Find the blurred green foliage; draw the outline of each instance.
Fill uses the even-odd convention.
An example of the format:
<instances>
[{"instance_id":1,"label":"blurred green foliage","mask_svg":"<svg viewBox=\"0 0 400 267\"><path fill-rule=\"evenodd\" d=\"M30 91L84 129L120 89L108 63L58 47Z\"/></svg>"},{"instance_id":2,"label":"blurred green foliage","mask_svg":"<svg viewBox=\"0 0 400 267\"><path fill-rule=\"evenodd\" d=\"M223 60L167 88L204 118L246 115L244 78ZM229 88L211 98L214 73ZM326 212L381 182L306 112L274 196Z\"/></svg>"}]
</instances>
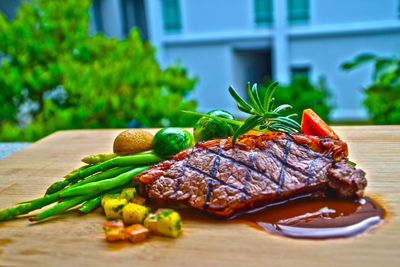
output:
<instances>
[{"instance_id":1,"label":"blurred green foliage","mask_svg":"<svg viewBox=\"0 0 400 267\"><path fill-rule=\"evenodd\" d=\"M324 121L329 122L329 115L333 107L327 103L330 95L328 88L327 90L325 79L321 77L316 84L312 84L306 76L299 75L294 78L289 85L279 85L275 91L274 95L275 101L274 106L276 107L283 104L289 104L294 107L285 113L297 113L299 116L292 118L300 122L302 115L304 109L310 108L314 110Z\"/></svg>"},{"instance_id":2,"label":"blurred green foliage","mask_svg":"<svg viewBox=\"0 0 400 267\"><path fill-rule=\"evenodd\" d=\"M154 49L150 43L141 41L138 30L133 29L126 40L109 39L100 34L89 36L89 0L48 1L44 0L33 0L28 2L23 0L16 19L9 21L0 13L0 50L3 55L0 65L0 141L34 141L56 130L82 128L124 128L133 119L146 127L184 126L193 125L197 118L180 112L181 109L194 110L197 102L188 100L183 97L194 88L196 80L189 78L186 70L178 66L170 66L164 70L160 68L154 56ZM31 107L25 118L21 118L21 106Z\"/></svg>"},{"instance_id":3,"label":"blurred green foliage","mask_svg":"<svg viewBox=\"0 0 400 267\"><path fill-rule=\"evenodd\" d=\"M362 54L350 61L346 62L341 66L345 70L349 70L360 67L361 65L372 62L374 64L374 68L372 80L372 84L365 89L366 97L363 103L366 106L374 124L400 124L400 59L395 57L387 58L381 57L371 54Z\"/></svg>"}]
</instances>

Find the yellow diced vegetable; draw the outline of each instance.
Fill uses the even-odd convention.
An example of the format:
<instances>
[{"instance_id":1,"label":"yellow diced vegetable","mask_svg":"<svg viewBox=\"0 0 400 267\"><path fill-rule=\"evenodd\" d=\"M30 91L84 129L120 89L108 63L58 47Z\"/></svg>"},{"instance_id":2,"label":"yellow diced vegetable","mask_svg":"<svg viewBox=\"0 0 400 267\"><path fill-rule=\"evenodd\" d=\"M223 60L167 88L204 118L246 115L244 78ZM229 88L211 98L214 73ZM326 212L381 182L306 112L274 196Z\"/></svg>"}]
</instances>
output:
<instances>
[{"instance_id":1,"label":"yellow diced vegetable","mask_svg":"<svg viewBox=\"0 0 400 267\"><path fill-rule=\"evenodd\" d=\"M150 234L154 235L158 235L157 222L157 215L155 214L151 214L145 218L144 223L143 223L145 227L149 229L150 233Z\"/></svg>"},{"instance_id":2,"label":"yellow diced vegetable","mask_svg":"<svg viewBox=\"0 0 400 267\"><path fill-rule=\"evenodd\" d=\"M140 196L136 196L132 201L132 202L140 205L144 205L146 201L146 199Z\"/></svg>"},{"instance_id":3,"label":"yellow diced vegetable","mask_svg":"<svg viewBox=\"0 0 400 267\"><path fill-rule=\"evenodd\" d=\"M104 195L101 201L101 206L104 207L105 201L109 199L118 199L120 198L120 194L116 193L117 194L108 194Z\"/></svg>"},{"instance_id":4,"label":"yellow diced vegetable","mask_svg":"<svg viewBox=\"0 0 400 267\"><path fill-rule=\"evenodd\" d=\"M172 237L177 237L181 233L182 229L182 222L178 213L175 211L168 209L162 209L158 210L156 214L150 214L144 222L144 226L149 229L151 234L155 234Z\"/></svg>"},{"instance_id":5,"label":"yellow diced vegetable","mask_svg":"<svg viewBox=\"0 0 400 267\"><path fill-rule=\"evenodd\" d=\"M122 190L122 191L120 195L120 198L125 198L128 202L132 202L132 201L137 195L136 188L125 188L123 189Z\"/></svg>"},{"instance_id":6,"label":"yellow diced vegetable","mask_svg":"<svg viewBox=\"0 0 400 267\"><path fill-rule=\"evenodd\" d=\"M178 213L175 211L168 209L163 209L157 212L157 225L158 231L160 235L167 236L175 238L181 233L182 229L182 222L180 217Z\"/></svg>"},{"instance_id":7,"label":"yellow diced vegetable","mask_svg":"<svg viewBox=\"0 0 400 267\"><path fill-rule=\"evenodd\" d=\"M126 236L124 227L123 222L119 220L120 221L109 221L103 224L103 229L105 232L107 241L113 242L118 241L122 241L126 239Z\"/></svg>"},{"instance_id":8,"label":"yellow diced vegetable","mask_svg":"<svg viewBox=\"0 0 400 267\"><path fill-rule=\"evenodd\" d=\"M139 224L135 224L125 228L125 231L126 239L130 241L131 242L140 242L145 240L149 238L149 230L141 225Z\"/></svg>"},{"instance_id":9,"label":"yellow diced vegetable","mask_svg":"<svg viewBox=\"0 0 400 267\"><path fill-rule=\"evenodd\" d=\"M126 225L135 224L140 223L138 224L142 224L145 218L148 216L149 212L147 207L140 205L132 203L128 203L123 209L123 220Z\"/></svg>"},{"instance_id":10,"label":"yellow diced vegetable","mask_svg":"<svg viewBox=\"0 0 400 267\"><path fill-rule=\"evenodd\" d=\"M127 200L125 199L109 199L105 201L104 206L104 210L107 218L110 219L119 219L123 217L123 209L127 204Z\"/></svg>"}]
</instances>

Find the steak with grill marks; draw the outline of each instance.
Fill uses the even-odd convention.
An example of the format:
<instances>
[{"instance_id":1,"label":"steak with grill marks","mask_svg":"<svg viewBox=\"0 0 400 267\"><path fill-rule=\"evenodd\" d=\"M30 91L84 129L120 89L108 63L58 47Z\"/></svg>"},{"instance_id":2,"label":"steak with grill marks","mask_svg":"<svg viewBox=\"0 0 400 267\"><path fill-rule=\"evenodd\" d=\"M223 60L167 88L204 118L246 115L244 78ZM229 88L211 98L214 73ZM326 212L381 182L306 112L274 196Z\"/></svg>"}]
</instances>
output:
<instances>
[{"instance_id":1,"label":"steak with grill marks","mask_svg":"<svg viewBox=\"0 0 400 267\"><path fill-rule=\"evenodd\" d=\"M367 183L364 172L347 163L348 148L345 142L334 138L282 133L266 133L256 136L246 135L241 137L233 146L231 139L214 140L198 143L195 147L182 151L170 160L162 162L137 175L133 180L141 182L144 192L148 198L181 202L200 210L225 217L229 217L240 211L252 209L264 205L296 196L309 193L332 193L339 197L358 198L362 196Z\"/></svg>"}]
</instances>

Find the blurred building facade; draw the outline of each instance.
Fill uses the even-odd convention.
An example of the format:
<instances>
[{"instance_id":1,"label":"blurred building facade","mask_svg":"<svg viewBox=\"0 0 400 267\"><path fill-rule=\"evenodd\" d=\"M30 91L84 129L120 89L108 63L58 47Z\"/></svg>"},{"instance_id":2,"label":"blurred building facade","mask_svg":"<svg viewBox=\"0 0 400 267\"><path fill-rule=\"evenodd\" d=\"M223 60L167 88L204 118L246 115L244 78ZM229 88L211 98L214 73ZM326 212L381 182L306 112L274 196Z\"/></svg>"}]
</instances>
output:
<instances>
[{"instance_id":1,"label":"blurred building facade","mask_svg":"<svg viewBox=\"0 0 400 267\"><path fill-rule=\"evenodd\" d=\"M198 76L199 80L194 94L199 103L199 110L206 111L216 108L223 108L237 114L236 105L226 90L231 83L236 89L244 94L246 81L261 83L270 77L282 83L288 83L292 77L299 74L308 75L312 81L316 81L320 76L324 76L331 91L335 108L331 118L335 120L356 120L366 118L366 113L362 106L363 95L362 86L370 83L372 67L366 67L345 73L340 67L343 62L365 52L370 52L383 56L392 56L400 53L400 0L218 0L93 0L92 8L91 32L103 32L107 37L125 38L133 27L139 27L143 39L150 40L157 49L157 58L162 66L176 62L189 69L190 73Z\"/></svg>"}]
</instances>

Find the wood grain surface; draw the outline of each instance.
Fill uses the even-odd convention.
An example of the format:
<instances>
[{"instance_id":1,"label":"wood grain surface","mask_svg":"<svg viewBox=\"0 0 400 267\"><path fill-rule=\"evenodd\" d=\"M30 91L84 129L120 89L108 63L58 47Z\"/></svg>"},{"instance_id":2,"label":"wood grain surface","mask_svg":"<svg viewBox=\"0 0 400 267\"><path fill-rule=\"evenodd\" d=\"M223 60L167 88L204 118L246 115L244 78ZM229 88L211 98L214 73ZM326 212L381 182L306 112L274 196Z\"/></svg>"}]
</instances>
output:
<instances>
[{"instance_id":1,"label":"wood grain surface","mask_svg":"<svg viewBox=\"0 0 400 267\"><path fill-rule=\"evenodd\" d=\"M101 266L105 265L144 266L308 266L400 266L400 159L400 126L358 126L356 127L338 127L334 128L341 137L348 142L350 149L350 158L366 171L368 181L367 194L380 200L388 210L389 216L384 223L372 231L353 238L317 241L311 240L295 240L274 235L255 229L243 224L221 224L209 222L184 221L184 232L180 238L174 239L155 237L147 242L139 244L122 243L110 244L105 241L102 228L105 218L99 209L94 213L83 215L76 211L71 211L64 215L43 223L30 223L26 217L6 222L0 222L0 266L39 266ZM122 130L76 130L57 132L0 161L0 209L10 207L16 202L40 197L48 186L73 169L81 166L80 158L90 154L111 152L113 139Z\"/></svg>"}]
</instances>

